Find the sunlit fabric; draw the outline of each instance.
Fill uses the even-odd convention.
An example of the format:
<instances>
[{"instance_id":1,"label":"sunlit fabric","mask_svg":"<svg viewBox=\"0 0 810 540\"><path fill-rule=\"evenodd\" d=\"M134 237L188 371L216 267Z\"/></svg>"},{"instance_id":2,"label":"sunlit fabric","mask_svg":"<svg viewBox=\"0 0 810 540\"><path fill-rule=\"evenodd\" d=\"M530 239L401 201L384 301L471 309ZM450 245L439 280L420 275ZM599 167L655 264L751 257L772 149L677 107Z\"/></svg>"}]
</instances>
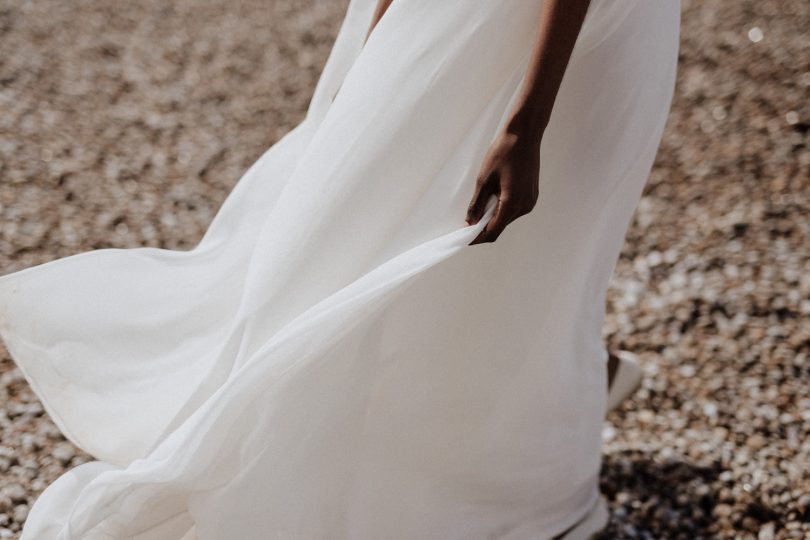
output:
<instances>
[{"instance_id":1,"label":"sunlit fabric","mask_svg":"<svg viewBox=\"0 0 810 540\"><path fill-rule=\"evenodd\" d=\"M606 289L626 231L653 162L672 97L678 49L679 5L675 0L593 0L566 74L541 149L540 199L532 212L511 224L495 243L469 245L492 215L494 198L481 222L469 227L463 221L482 159L515 100L538 29L541 1L396 0L363 46L377 0L352 0L313 96L306 118L260 157L240 179L197 246L188 252L150 248L94 250L0 277L0 336L54 421L69 440L98 459L71 469L45 490L30 512L22 540L533 539L552 537L581 518L597 498L602 424L606 395L606 352L600 338Z\"/></svg>"}]
</instances>

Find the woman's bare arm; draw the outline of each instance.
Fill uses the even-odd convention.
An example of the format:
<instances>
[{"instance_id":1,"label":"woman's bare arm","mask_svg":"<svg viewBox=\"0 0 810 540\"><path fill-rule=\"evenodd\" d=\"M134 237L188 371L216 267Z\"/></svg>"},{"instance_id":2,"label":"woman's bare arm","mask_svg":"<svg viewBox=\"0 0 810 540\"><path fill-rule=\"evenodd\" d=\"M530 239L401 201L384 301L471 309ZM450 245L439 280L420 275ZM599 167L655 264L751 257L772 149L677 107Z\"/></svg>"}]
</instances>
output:
<instances>
[{"instance_id":1,"label":"woman's bare arm","mask_svg":"<svg viewBox=\"0 0 810 540\"><path fill-rule=\"evenodd\" d=\"M566 68L591 0L543 0L538 33L524 82L517 101L503 130L499 133L485 158L477 179L475 191L468 209L466 220L471 225L481 218L489 196L498 196L498 205L491 220L471 244L494 241L509 223L533 210L539 195L539 148Z\"/></svg>"},{"instance_id":2,"label":"woman's bare arm","mask_svg":"<svg viewBox=\"0 0 810 540\"><path fill-rule=\"evenodd\" d=\"M379 21L385 13L388 8L391 4L393 0L379 0L369 29L367 32L364 42L366 41L374 28Z\"/></svg>"}]
</instances>

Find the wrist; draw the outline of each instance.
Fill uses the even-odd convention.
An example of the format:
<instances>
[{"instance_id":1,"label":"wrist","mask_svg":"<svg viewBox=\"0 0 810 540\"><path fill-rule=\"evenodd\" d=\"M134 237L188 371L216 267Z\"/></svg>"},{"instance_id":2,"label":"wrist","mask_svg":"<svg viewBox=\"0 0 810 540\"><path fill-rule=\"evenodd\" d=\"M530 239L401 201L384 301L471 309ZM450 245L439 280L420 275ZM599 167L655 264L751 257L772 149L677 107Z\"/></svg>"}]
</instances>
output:
<instances>
[{"instance_id":1,"label":"wrist","mask_svg":"<svg viewBox=\"0 0 810 540\"><path fill-rule=\"evenodd\" d=\"M515 136L518 140L539 146L545 131L548 121L546 116L530 110L526 108L518 108L511 114L504 127L505 133Z\"/></svg>"}]
</instances>

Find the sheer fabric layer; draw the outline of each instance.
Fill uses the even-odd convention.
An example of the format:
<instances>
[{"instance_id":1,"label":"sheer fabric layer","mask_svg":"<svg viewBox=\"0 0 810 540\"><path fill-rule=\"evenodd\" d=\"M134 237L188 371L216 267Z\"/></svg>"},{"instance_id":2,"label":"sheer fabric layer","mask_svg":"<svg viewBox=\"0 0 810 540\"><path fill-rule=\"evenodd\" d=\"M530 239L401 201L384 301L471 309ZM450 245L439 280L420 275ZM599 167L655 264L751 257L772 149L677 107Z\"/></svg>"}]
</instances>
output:
<instances>
[{"instance_id":1,"label":"sheer fabric layer","mask_svg":"<svg viewBox=\"0 0 810 540\"><path fill-rule=\"evenodd\" d=\"M527 539L551 537L582 517L596 497L605 396L605 353L600 340L605 290L660 139L672 95L678 43L678 2L594 0L572 58L541 149L540 201L532 213L514 222L494 244L467 246L493 214L494 198L478 225L462 223L481 160L514 101L529 59L541 4L519 0L496 2L396 0L363 46L376 1L352 0L304 120L270 148L242 176L198 245L187 253L147 248L87 252L0 277L0 336L64 435L99 460L71 469L45 490L30 512L22 540L134 539L138 540L484 538Z\"/></svg>"}]
</instances>

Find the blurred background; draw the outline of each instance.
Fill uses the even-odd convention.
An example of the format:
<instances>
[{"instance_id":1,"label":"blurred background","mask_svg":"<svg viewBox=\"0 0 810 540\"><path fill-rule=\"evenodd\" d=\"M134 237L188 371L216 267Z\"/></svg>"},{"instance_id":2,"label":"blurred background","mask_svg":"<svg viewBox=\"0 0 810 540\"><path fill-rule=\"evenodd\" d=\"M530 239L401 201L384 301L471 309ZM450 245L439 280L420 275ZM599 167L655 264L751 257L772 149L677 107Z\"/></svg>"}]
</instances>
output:
<instances>
[{"instance_id":1,"label":"blurred background","mask_svg":"<svg viewBox=\"0 0 810 540\"><path fill-rule=\"evenodd\" d=\"M679 75L672 112L656 164L634 217L611 285L604 337L611 349L637 352L645 368L644 387L606 422L602 485L614 512L605 538L680 539L810 539L810 151L810 3L806 0L684 0ZM149 246L188 250L198 241L233 185L263 151L301 121L349 0L70 0L0 0L0 275L92 248ZM0 538L16 538L36 495L66 470L91 459L64 439L4 350L0 350Z\"/></svg>"}]
</instances>

